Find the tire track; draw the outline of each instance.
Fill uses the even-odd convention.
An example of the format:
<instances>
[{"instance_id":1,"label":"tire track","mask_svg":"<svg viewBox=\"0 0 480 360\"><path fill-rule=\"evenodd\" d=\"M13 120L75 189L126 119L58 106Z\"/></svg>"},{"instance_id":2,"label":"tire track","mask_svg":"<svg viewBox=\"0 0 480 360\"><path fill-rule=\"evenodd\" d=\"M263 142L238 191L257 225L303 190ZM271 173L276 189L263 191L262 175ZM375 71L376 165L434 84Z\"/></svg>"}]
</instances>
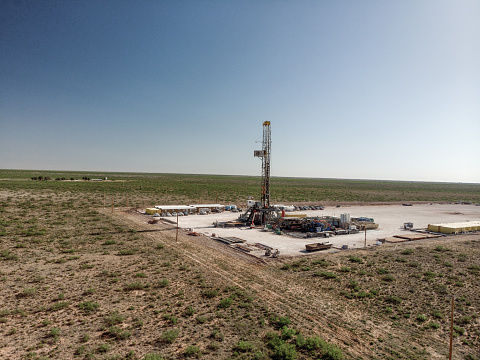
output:
<instances>
[{"instance_id":1,"label":"tire track","mask_svg":"<svg viewBox=\"0 0 480 360\"><path fill-rule=\"evenodd\" d=\"M150 232L144 233L147 237L168 247L181 254L195 263L220 277L226 282L245 290L252 290L256 293L257 297L281 314L286 313L298 320L315 324L317 332L324 337L327 335L327 340L338 343L342 342L349 346L348 350L351 355L364 357L366 356L373 357L374 353L365 345L361 344L365 341L348 330L342 329L337 326L331 327L331 323L337 318L343 319L342 315L332 309L326 310L328 300L316 298L305 300L306 295L312 296L305 287L297 284L287 284L288 279L281 280L266 272L265 265L254 265L235 257L236 254L229 255L215 250L205 251L212 248L188 239L185 234L179 232L178 243L172 243L165 240L166 233L176 234L171 227L160 233ZM146 224L143 215L137 214L127 214L127 219L134 224L143 228L149 228ZM231 268L230 270L224 270L217 262L226 261ZM196 251L190 251L180 245L187 244ZM154 226L167 227L166 224L158 224ZM255 280L252 283L252 276ZM332 315L328 316L327 311Z\"/></svg>"}]
</instances>

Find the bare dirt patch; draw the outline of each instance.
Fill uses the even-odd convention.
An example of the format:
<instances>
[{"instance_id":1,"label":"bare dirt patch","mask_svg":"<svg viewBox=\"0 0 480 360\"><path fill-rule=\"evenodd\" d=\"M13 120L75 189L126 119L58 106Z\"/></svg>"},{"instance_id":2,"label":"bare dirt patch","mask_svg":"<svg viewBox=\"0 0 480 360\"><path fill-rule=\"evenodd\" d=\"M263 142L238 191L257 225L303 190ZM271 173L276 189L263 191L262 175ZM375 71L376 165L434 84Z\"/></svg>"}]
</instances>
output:
<instances>
[{"instance_id":1,"label":"bare dirt patch","mask_svg":"<svg viewBox=\"0 0 480 360\"><path fill-rule=\"evenodd\" d=\"M288 313L304 326L339 344L348 345L350 354L363 357L374 356L371 350L378 354L384 352L385 356L393 351L411 356L434 358L443 358L445 354L444 348L447 330L448 303L440 299L432 301L432 297L439 296L438 291L450 294L451 281L459 275L447 275L440 273L441 278L449 278L446 285L437 280L431 291L419 294L409 293L413 289L420 289L416 283L424 281L425 275L440 265L449 269L452 265L447 261L440 263L435 254L452 251L461 258L467 250L480 239L480 235L467 235L438 240L428 240L325 255L312 255L301 259L291 258L275 261L269 260L267 265L255 265L235 252L225 251L228 247L214 242L206 237L189 237L182 230L179 239L182 249L188 249L188 255L211 270L223 275L238 286L254 289L259 298L273 307ZM469 305L470 313L479 306L474 274L461 284L466 290L463 296ZM475 344L478 340L477 320L473 320L470 336L465 342ZM436 306L441 309L443 322L436 322L429 306ZM458 339L455 344L466 354L472 350ZM424 257L431 253L436 262L426 266ZM403 338L410 338L415 350L401 344ZM409 299L416 299L413 303L397 309L396 301L407 303ZM426 324L415 319L424 313L428 314ZM417 248L416 255L408 257L408 250L412 247ZM145 222L144 217L137 215L131 220ZM381 323L370 321L380 315ZM425 337L431 339L434 345L426 341ZM362 266L350 259L358 259ZM323 269L323 260L329 265ZM472 266L468 261L463 267ZM475 267L474 255L471 259ZM331 272L333 280L328 280ZM366 340L370 345L364 347ZM170 246L179 246L173 242ZM451 289L456 290L457 283ZM383 266L391 268L383 270ZM378 277L384 271L383 277Z\"/></svg>"}]
</instances>

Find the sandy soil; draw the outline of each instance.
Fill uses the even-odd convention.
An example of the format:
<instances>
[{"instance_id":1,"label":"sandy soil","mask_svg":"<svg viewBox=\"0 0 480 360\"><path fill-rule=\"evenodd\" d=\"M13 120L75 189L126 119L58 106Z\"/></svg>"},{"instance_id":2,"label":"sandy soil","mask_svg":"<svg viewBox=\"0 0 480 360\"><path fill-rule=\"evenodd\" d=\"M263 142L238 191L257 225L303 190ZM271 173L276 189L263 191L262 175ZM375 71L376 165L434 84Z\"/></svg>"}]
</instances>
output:
<instances>
[{"instance_id":1,"label":"sandy soil","mask_svg":"<svg viewBox=\"0 0 480 360\"><path fill-rule=\"evenodd\" d=\"M367 230L367 246L375 246L378 239L401 234L406 232L402 228L404 222L413 222L415 229L425 228L432 223L456 222L480 220L480 206L457 204L416 204L412 206L388 205L327 207L322 211L303 211L297 212L311 216L339 216L344 213L348 213L353 217L372 217L379 226L377 230ZM305 250L305 245L311 243L325 240L323 239L300 239L291 237L287 235L275 235L271 232L265 232L259 229L240 228L226 229L213 227L213 222L217 221L221 222L235 220L239 214L227 211L219 214L184 216L179 218L179 227L192 229L197 232L209 236L213 234L226 237L236 237L246 240L248 244L261 243L280 250L281 255L286 255L290 256L308 254ZM328 239L336 248L346 244L350 248L364 247L365 235L364 231L356 234L337 236ZM175 222L177 218L165 218Z\"/></svg>"}]
</instances>

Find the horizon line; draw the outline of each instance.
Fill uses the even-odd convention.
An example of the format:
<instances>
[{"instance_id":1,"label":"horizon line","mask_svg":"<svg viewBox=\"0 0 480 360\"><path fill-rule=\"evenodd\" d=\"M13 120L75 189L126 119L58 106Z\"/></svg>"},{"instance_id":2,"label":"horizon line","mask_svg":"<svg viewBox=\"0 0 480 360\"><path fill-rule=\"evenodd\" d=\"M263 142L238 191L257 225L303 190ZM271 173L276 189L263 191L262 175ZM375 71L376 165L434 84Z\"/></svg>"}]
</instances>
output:
<instances>
[{"instance_id":1,"label":"horizon line","mask_svg":"<svg viewBox=\"0 0 480 360\"><path fill-rule=\"evenodd\" d=\"M32 169L0 169L0 171L30 171L41 172L41 171L48 172L66 172L93 173L116 174L138 174L161 175L185 175L208 176L244 177L262 178L260 175L251 175L229 174L190 173L156 172L119 171L109 171L87 170L76 170ZM328 180L366 181L377 182L408 182L425 183L448 184L480 185L480 183L470 182L461 182L426 180L408 180L386 179L349 178L324 178L316 177L294 176L271 176L271 178L296 179L305 179Z\"/></svg>"}]
</instances>

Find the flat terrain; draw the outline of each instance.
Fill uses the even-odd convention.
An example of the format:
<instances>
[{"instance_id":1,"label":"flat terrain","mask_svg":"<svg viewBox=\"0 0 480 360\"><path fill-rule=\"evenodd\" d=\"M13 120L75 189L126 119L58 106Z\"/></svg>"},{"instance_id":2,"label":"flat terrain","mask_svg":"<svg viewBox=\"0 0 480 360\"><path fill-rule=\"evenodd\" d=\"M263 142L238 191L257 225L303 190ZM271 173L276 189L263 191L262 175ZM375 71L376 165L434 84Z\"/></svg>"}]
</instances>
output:
<instances>
[{"instance_id":1,"label":"flat terrain","mask_svg":"<svg viewBox=\"0 0 480 360\"><path fill-rule=\"evenodd\" d=\"M454 359L478 359L480 344L480 236L472 234L425 241L377 246L331 254L317 254L259 262L207 237L190 237L182 229L175 243L175 225L166 223L148 224L145 216L136 211L150 205L171 202L215 202L217 194L195 193L157 190L163 182L152 175L106 174L113 182L63 181L33 181L24 172L4 171L0 181L0 359L174 359L178 358L237 359L445 359L448 353L449 315L451 296L455 294L454 331ZM390 205L383 208L410 211L408 219L401 217L390 220L397 228L405 221L422 224L419 208L427 217L430 209L443 206L452 218L478 216L474 205L415 205L409 209ZM442 184L444 190L417 201L433 202L435 197L476 202L479 186L469 185L460 191ZM373 217L382 226L382 212L364 211L370 207L345 207L348 197L336 211ZM187 183L198 189L208 182L204 177L165 175L166 183ZM236 188L227 176L226 186L235 198ZM290 180L283 193L294 194ZM313 194L309 201L327 203ZM95 177L99 174L65 175ZM245 182L237 181L240 195L242 186ZM220 188L221 178L212 180ZM370 198L377 196L366 189Z\"/></svg>"},{"instance_id":2,"label":"flat terrain","mask_svg":"<svg viewBox=\"0 0 480 360\"><path fill-rule=\"evenodd\" d=\"M289 212L288 215L303 214L310 216L339 216L343 213L348 213L353 217L364 217L373 218L380 227L376 230L367 230L367 246L375 246L378 239L382 239L396 235L404 235L411 232L401 230L404 222L414 222L414 228L425 229L429 224L451 222L474 221L480 220L480 206L457 204L418 204L414 206L390 205L368 205L361 206L357 205L338 207L327 206L323 211L316 210ZM305 245L313 242L326 240L321 238L315 239L298 239L286 235L282 236L274 235L270 232L266 232L244 228L215 228L212 224L216 221L234 221L239 214L227 211L217 214L186 216L179 217L179 227L184 228L189 228L206 235L214 233L218 236L231 236L241 238L252 244L258 242L279 249L283 255L299 255L306 254ZM335 246L347 245L350 249L364 247L365 237L364 231L357 234L337 236L325 239ZM165 218L175 222L177 218Z\"/></svg>"},{"instance_id":3,"label":"flat terrain","mask_svg":"<svg viewBox=\"0 0 480 360\"><path fill-rule=\"evenodd\" d=\"M115 205L126 204L126 194L130 195L130 204L137 206L154 204L183 204L192 201L199 203L219 202L223 204L231 203L243 206L248 196L260 197L260 177L208 175L123 173L38 171L18 170L0 170L0 185L9 190L46 189L62 191L80 191L95 195L91 200L102 204L104 193L109 206L111 201L111 196L115 195ZM282 178L271 177L271 203L298 203L321 202L325 205L374 203L431 202L447 202L466 201L480 203L480 184L361 180L294 178ZM99 179L108 177L108 182L84 181L70 181L84 178ZM59 181L33 181L29 179L38 177L54 179Z\"/></svg>"}]
</instances>

